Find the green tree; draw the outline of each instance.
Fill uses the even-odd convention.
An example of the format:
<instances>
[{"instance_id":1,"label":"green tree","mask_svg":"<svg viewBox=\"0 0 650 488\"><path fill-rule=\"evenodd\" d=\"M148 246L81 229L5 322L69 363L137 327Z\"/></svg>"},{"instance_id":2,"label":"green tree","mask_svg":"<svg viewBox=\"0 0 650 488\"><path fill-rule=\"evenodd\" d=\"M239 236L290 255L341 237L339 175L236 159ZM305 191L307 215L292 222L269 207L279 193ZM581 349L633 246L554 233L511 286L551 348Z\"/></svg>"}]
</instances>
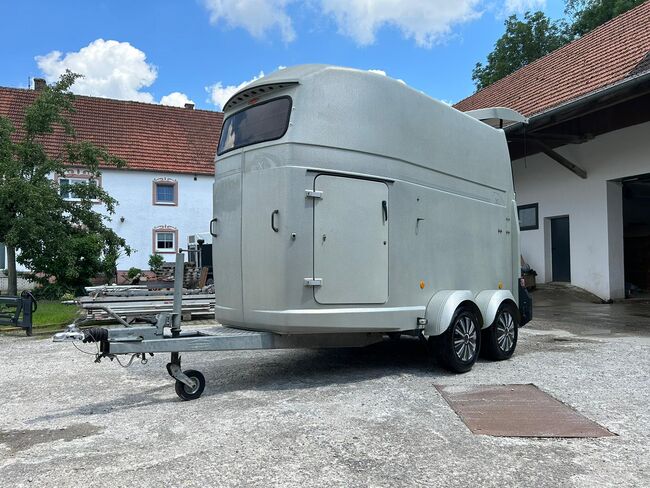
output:
<instances>
[{"instance_id":1,"label":"green tree","mask_svg":"<svg viewBox=\"0 0 650 488\"><path fill-rule=\"evenodd\" d=\"M164 263L164 259L162 255L158 254L151 254L149 258L148 263L150 270L154 272L154 273L158 273L161 269Z\"/></svg>"},{"instance_id":2,"label":"green tree","mask_svg":"<svg viewBox=\"0 0 650 488\"><path fill-rule=\"evenodd\" d=\"M477 63L472 74L472 79L475 83L477 91L484 88L533 61L545 55L567 43L569 39L565 24L557 21L551 21L541 10L533 13L526 12L522 21L515 14L508 17L505 22L505 32L497 41L492 52L488 55L486 64Z\"/></svg>"},{"instance_id":3,"label":"green tree","mask_svg":"<svg viewBox=\"0 0 650 488\"><path fill-rule=\"evenodd\" d=\"M573 19L570 29L571 34L576 37L580 37L606 22L634 7L641 4L647 0L567 0L566 3L565 13Z\"/></svg>"},{"instance_id":4,"label":"green tree","mask_svg":"<svg viewBox=\"0 0 650 488\"><path fill-rule=\"evenodd\" d=\"M67 71L56 84L44 88L25 112L23 125L17 131L7 118L0 117L0 241L5 243L8 251L9 293L16 294L16 260L32 272L32 278L45 285L54 281L62 291L77 291L99 273L112 274L118 256L123 252L130 255L130 249L122 238L107 226L117 202L98 185L91 183L100 176L100 166L125 167L125 162L89 142L76 140L74 129L67 116L74 112L74 96L69 90L79 75ZM59 185L54 176L63 176L69 166L83 169L91 178L89 184L73 185ZM57 155L47 151L43 139L59 129L65 132L67 141ZM107 215L101 214L95 210L97 204L103 205ZM66 199L61 195L72 191L75 199Z\"/></svg>"},{"instance_id":5,"label":"green tree","mask_svg":"<svg viewBox=\"0 0 650 488\"><path fill-rule=\"evenodd\" d=\"M492 52L487 56L487 64L477 63L471 75L477 90L484 88L537 59L596 28L611 19L642 3L647 0L566 0L565 13L571 22L561 21L551 21L543 12L525 13L522 21L514 15L505 20L505 32L497 41Z\"/></svg>"}]
</instances>

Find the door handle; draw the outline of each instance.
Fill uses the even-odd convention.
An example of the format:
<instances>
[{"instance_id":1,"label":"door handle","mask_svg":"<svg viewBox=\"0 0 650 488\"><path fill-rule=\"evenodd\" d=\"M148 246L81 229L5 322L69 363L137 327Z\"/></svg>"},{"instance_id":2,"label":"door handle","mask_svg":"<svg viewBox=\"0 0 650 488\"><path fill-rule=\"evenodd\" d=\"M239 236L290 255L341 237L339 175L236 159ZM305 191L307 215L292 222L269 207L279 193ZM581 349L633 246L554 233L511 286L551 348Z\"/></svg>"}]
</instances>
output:
<instances>
[{"instance_id":1,"label":"door handle","mask_svg":"<svg viewBox=\"0 0 650 488\"><path fill-rule=\"evenodd\" d=\"M215 216L210 222L209 229L210 229L210 233L213 237L217 237L216 229L215 231L214 229L216 224L218 220Z\"/></svg>"},{"instance_id":2,"label":"door handle","mask_svg":"<svg viewBox=\"0 0 650 488\"><path fill-rule=\"evenodd\" d=\"M275 209L271 214L271 227L274 232L279 232L279 228L276 223L275 220L275 218L278 214L279 216L279 210Z\"/></svg>"},{"instance_id":3,"label":"door handle","mask_svg":"<svg viewBox=\"0 0 650 488\"><path fill-rule=\"evenodd\" d=\"M384 222L388 221L388 213L387 202L388 201L384 200L382 202L382 213Z\"/></svg>"}]
</instances>

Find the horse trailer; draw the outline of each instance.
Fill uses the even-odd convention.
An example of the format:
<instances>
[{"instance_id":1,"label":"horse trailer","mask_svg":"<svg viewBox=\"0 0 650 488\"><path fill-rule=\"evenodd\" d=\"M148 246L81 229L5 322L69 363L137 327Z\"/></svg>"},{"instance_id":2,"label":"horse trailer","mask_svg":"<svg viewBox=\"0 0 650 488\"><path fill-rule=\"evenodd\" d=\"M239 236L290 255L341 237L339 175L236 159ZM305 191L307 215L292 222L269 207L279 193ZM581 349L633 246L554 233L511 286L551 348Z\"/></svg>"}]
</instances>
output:
<instances>
[{"instance_id":1,"label":"horse trailer","mask_svg":"<svg viewBox=\"0 0 650 488\"><path fill-rule=\"evenodd\" d=\"M491 109L468 115L384 75L328 65L303 65L277 71L242 88L224 105L224 122L216 156L212 233L216 319L222 326L218 332L180 331L179 317L161 317L157 325L89 332L72 331L58 335L57 340L74 339L98 340L101 356L171 352L170 374L177 380L177 394L186 400L200 396L205 383L200 372L180 370L180 352L235 349L360 346L405 334L424 339L444 366L455 372L467 372L481 353L495 361L510 358L517 344L518 329L532 317L532 303L520 280L519 228L509 153L504 132L483 119L526 120L508 109Z\"/></svg>"}]
</instances>

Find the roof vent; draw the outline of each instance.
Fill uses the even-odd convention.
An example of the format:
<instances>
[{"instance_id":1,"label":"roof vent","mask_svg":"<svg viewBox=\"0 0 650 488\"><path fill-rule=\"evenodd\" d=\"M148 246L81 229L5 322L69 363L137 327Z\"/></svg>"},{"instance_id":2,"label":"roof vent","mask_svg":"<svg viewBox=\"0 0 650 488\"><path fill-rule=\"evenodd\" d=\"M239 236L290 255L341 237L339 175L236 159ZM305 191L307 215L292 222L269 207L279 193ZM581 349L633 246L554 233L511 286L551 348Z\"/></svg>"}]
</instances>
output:
<instances>
[{"instance_id":1,"label":"roof vent","mask_svg":"<svg viewBox=\"0 0 650 488\"><path fill-rule=\"evenodd\" d=\"M185 103L184 106L184 108L191 110L195 109L194 108L194 103Z\"/></svg>"},{"instance_id":2,"label":"roof vent","mask_svg":"<svg viewBox=\"0 0 650 488\"><path fill-rule=\"evenodd\" d=\"M46 80L42 78L34 78L34 90L36 91L40 91L44 89L47 85Z\"/></svg>"}]
</instances>

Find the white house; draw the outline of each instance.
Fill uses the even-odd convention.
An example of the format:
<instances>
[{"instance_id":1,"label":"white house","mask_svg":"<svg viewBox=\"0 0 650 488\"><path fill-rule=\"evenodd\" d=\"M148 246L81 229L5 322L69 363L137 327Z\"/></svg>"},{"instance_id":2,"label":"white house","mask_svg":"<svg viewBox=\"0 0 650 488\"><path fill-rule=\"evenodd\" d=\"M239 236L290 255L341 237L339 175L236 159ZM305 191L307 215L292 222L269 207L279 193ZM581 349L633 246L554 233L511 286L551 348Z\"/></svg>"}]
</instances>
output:
<instances>
[{"instance_id":1,"label":"white house","mask_svg":"<svg viewBox=\"0 0 650 488\"><path fill-rule=\"evenodd\" d=\"M509 143L520 219L522 256L537 271L540 282L569 282L590 291L604 300L617 299L650 287L650 2L646 2L603 25L581 38L532 63L457 104L459 110L469 110L497 106L512 108L529 117L529 124L512 124L505 128Z\"/></svg>"},{"instance_id":2,"label":"white house","mask_svg":"<svg viewBox=\"0 0 650 488\"><path fill-rule=\"evenodd\" d=\"M214 160L223 118L222 113L195 109L190 103L183 108L83 96L75 98L75 113L70 116L79 140L88 140L107 149L111 153L124 159L129 167L125 169L104 169L97 183L119 202L110 224L117 233L126 240L133 251L132 255L120 257L118 270L126 270L131 267L147 269L149 256L154 253L163 254L169 262L178 248L186 245L188 236L206 230L212 217L212 188L214 177ZM35 90L30 90L0 87L0 115L9 117L17 128L21 126L25 107L33 101L43 82L37 81ZM63 179L72 184L86 184L90 179L82 169L71 166ZM55 151L67 140L62 132L57 131L43 140L48 150ZM6 251L0 243L0 269L6 268ZM74 191L65 194L66 198L74 198Z\"/></svg>"}]
</instances>

